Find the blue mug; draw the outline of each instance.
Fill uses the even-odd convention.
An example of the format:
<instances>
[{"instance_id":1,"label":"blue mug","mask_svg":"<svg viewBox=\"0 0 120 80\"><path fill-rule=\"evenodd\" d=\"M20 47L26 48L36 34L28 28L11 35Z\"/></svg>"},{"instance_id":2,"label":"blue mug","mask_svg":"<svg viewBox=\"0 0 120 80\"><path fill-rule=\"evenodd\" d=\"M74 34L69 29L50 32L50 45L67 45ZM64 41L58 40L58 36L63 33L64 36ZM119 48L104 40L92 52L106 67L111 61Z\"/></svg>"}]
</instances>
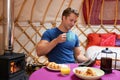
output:
<instances>
[{"instance_id":1,"label":"blue mug","mask_svg":"<svg viewBox=\"0 0 120 80\"><path fill-rule=\"evenodd\" d=\"M67 33L66 34L66 41L74 41L75 37L75 35L73 33L69 32Z\"/></svg>"}]
</instances>

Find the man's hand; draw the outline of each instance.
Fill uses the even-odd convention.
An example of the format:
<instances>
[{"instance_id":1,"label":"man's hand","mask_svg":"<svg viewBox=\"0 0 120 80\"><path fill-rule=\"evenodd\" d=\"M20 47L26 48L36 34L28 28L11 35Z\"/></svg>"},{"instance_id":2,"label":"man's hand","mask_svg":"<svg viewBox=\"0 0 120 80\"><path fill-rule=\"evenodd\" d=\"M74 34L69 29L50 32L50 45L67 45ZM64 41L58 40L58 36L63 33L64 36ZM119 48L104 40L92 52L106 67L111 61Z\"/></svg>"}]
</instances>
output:
<instances>
[{"instance_id":1,"label":"man's hand","mask_svg":"<svg viewBox=\"0 0 120 80\"><path fill-rule=\"evenodd\" d=\"M66 33L62 33L64 34L60 34L56 39L58 43L61 43L66 41Z\"/></svg>"}]
</instances>

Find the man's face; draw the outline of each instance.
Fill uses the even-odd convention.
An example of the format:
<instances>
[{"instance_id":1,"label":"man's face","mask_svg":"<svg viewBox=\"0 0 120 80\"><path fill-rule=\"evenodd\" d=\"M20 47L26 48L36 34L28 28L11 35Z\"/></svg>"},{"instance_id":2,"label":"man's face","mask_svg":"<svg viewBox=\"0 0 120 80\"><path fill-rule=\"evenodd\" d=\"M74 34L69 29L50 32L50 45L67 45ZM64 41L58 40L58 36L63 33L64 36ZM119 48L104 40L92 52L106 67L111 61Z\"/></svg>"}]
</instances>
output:
<instances>
[{"instance_id":1,"label":"man's face","mask_svg":"<svg viewBox=\"0 0 120 80\"><path fill-rule=\"evenodd\" d=\"M63 24L64 28L68 31L69 30L74 26L76 22L78 17L73 13L70 14L70 15L66 17L64 15L63 18Z\"/></svg>"}]
</instances>

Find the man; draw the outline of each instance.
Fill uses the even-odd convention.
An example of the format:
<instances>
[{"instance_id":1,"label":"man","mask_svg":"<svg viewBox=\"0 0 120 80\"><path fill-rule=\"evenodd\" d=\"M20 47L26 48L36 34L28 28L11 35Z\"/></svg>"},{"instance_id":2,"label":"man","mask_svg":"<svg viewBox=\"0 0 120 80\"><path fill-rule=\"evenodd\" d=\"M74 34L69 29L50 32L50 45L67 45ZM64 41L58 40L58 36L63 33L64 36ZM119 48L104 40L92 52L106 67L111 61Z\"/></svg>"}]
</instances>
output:
<instances>
[{"instance_id":1,"label":"man","mask_svg":"<svg viewBox=\"0 0 120 80\"><path fill-rule=\"evenodd\" d=\"M68 8L64 10L62 14L62 20L61 24L57 27L50 29L44 32L44 33L39 43L38 43L36 51L37 51L37 55L40 56L45 55L47 56L49 61L51 62L55 62L60 64L63 63L75 63L76 61L81 62L89 60L82 54L81 54L79 45L79 41L77 35L73 33L70 29L74 26L77 21L77 19L79 15L79 13L75 10L71 8ZM67 33L69 33L73 35L71 36L75 38L71 41L66 40L67 36Z\"/></svg>"}]
</instances>

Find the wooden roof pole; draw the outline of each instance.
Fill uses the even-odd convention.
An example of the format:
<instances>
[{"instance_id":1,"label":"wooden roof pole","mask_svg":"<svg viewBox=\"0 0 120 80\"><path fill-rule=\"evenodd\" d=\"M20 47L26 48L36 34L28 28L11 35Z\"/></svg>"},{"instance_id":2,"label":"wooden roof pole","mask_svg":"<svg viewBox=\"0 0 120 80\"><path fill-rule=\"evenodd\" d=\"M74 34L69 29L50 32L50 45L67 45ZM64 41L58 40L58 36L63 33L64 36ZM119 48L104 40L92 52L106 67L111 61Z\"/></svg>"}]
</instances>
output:
<instances>
[{"instance_id":1,"label":"wooden roof pole","mask_svg":"<svg viewBox=\"0 0 120 80\"><path fill-rule=\"evenodd\" d=\"M100 18L101 22L100 26L108 33L107 29L103 26L103 14L104 4L104 0L102 0L102 2L100 14Z\"/></svg>"},{"instance_id":2,"label":"wooden roof pole","mask_svg":"<svg viewBox=\"0 0 120 80\"><path fill-rule=\"evenodd\" d=\"M43 18L41 22L41 25L43 25L45 21L46 16L49 8L53 0L50 0L48 5L47 6L47 7L43 16Z\"/></svg>"},{"instance_id":3,"label":"wooden roof pole","mask_svg":"<svg viewBox=\"0 0 120 80\"><path fill-rule=\"evenodd\" d=\"M118 12L118 0L116 0L116 4L115 11L115 16L114 27L118 26L117 25Z\"/></svg>"},{"instance_id":4,"label":"wooden roof pole","mask_svg":"<svg viewBox=\"0 0 120 80\"><path fill-rule=\"evenodd\" d=\"M63 0L61 5L58 11L53 24L52 24L54 28L56 26L56 22L58 15L59 14L64 2L66 1L64 0Z\"/></svg>"},{"instance_id":5,"label":"wooden roof pole","mask_svg":"<svg viewBox=\"0 0 120 80\"><path fill-rule=\"evenodd\" d=\"M87 15L86 13L87 19L87 24L88 22L88 18L90 10L89 5L90 7L89 0L86 0L86 4L85 2L86 7L86 11Z\"/></svg>"},{"instance_id":6,"label":"wooden roof pole","mask_svg":"<svg viewBox=\"0 0 120 80\"><path fill-rule=\"evenodd\" d=\"M88 17L87 21L88 19L88 26L90 27L91 26L90 23L91 15L93 7L94 1L95 0L92 0L92 3L90 7L90 11ZM87 1L88 1L89 0L87 0Z\"/></svg>"},{"instance_id":7,"label":"wooden roof pole","mask_svg":"<svg viewBox=\"0 0 120 80\"><path fill-rule=\"evenodd\" d=\"M102 3L100 12L100 16L101 26L103 26L103 12L104 4L104 0L102 0Z\"/></svg>"},{"instance_id":8,"label":"wooden roof pole","mask_svg":"<svg viewBox=\"0 0 120 80\"><path fill-rule=\"evenodd\" d=\"M90 21L91 19L91 15L94 3L94 0L92 0L92 2L91 6L87 3L89 3L89 0L87 0L86 3L86 7L87 11L90 11L88 12L87 13L87 19L88 27L91 28L92 32L94 32L94 31L91 27Z\"/></svg>"}]
</instances>

